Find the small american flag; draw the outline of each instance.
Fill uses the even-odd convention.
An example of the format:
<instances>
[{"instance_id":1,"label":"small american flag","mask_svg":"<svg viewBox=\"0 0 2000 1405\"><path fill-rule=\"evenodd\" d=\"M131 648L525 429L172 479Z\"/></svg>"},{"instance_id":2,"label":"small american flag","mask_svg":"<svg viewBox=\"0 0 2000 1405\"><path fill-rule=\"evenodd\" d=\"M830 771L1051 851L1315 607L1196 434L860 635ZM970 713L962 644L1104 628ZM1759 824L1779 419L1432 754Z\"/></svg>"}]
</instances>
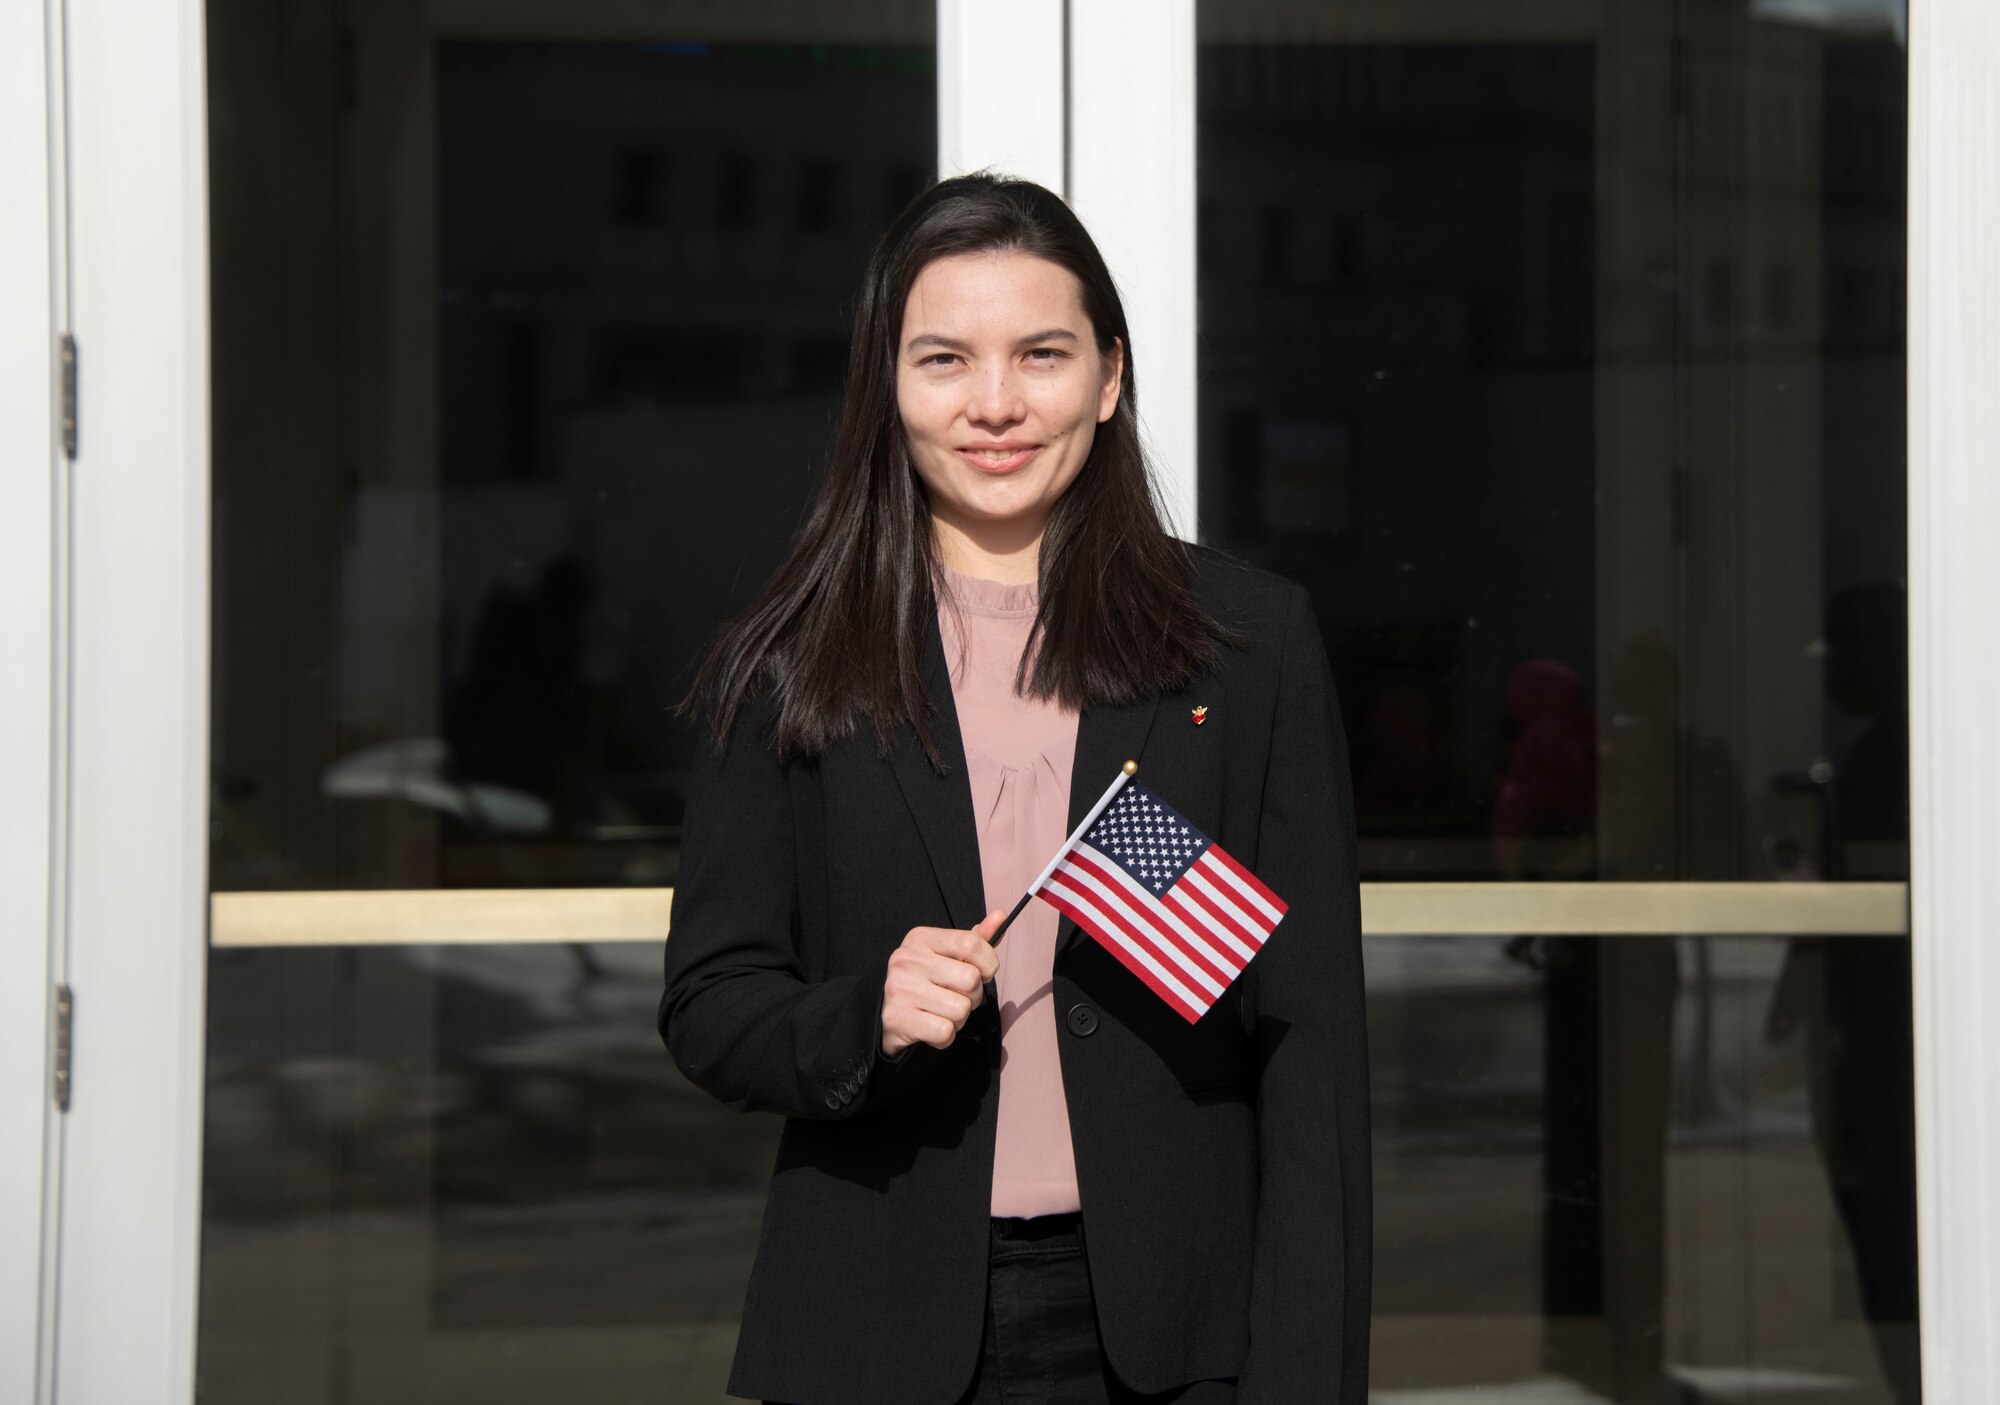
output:
<instances>
[{"instance_id":1,"label":"small american flag","mask_svg":"<svg viewBox=\"0 0 2000 1405\"><path fill-rule=\"evenodd\" d=\"M1039 894L1084 929L1189 1022L1196 1022L1238 977L1284 916L1288 905L1243 866L1143 785L1126 783L1097 820L1053 866Z\"/></svg>"}]
</instances>

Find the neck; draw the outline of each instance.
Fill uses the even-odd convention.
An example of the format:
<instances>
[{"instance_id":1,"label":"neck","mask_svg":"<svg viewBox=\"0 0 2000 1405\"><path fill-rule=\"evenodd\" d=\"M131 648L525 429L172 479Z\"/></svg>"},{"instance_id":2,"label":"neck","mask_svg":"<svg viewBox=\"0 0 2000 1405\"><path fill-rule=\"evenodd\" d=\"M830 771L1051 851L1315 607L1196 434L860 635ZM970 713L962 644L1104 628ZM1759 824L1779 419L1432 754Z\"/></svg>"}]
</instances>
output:
<instances>
[{"instance_id":1,"label":"neck","mask_svg":"<svg viewBox=\"0 0 2000 1405\"><path fill-rule=\"evenodd\" d=\"M982 524L975 531L941 517L933 517L937 548L945 564L962 575L1012 584L1033 583L1039 580L1039 551L1045 522L1017 526Z\"/></svg>"}]
</instances>

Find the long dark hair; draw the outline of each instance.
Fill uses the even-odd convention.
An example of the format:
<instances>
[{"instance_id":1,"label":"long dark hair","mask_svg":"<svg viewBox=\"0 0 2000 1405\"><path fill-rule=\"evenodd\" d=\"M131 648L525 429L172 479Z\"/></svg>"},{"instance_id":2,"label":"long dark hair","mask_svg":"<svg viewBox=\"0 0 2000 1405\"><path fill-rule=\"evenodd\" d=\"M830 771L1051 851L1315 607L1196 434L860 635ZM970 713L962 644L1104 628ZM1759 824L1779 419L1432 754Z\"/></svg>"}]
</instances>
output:
<instances>
[{"instance_id":1,"label":"long dark hair","mask_svg":"<svg viewBox=\"0 0 2000 1405\"><path fill-rule=\"evenodd\" d=\"M1051 261L1074 274L1101 353L1124 344L1123 384L1113 418L1098 426L1086 463L1052 510L1039 551L1039 617L1016 684L1023 693L1076 707L1120 704L1186 683L1228 636L1193 595L1189 549L1167 533L1139 441L1133 354L1124 311L1108 269L1084 227L1058 196L1030 181L979 173L940 181L911 202L874 247L859 295L839 421L831 457L808 516L785 561L754 605L723 629L680 707L683 715L705 715L720 743L749 698L767 700L780 756L816 755L867 720L885 749L897 724L910 723L933 765L943 764L926 725L931 704L920 669L936 606L939 569L926 491L909 459L897 399L898 346L907 298L920 270L938 258L968 253L1016 251Z\"/></svg>"}]
</instances>

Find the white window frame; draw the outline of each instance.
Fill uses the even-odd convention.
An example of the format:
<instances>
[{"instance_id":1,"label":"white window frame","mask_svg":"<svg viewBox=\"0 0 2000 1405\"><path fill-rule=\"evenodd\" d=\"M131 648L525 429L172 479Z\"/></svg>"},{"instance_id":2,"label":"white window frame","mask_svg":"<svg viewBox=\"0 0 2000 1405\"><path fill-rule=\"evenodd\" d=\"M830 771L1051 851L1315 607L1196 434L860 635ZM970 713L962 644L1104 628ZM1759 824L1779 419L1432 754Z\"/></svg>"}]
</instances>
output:
<instances>
[{"instance_id":1,"label":"white window frame","mask_svg":"<svg viewBox=\"0 0 2000 1405\"><path fill-rule=\"evenodd\" d=\"M51 963L59 818L52 807L60 793L56 646L59 639L56 542L62 533L59 486L64 469L53 410L64 275L56 180L61 168L59 85L51 71L61 52L42 4L0 8L0 127L9 137L0 150L0 389L0 431L9 469L0 480L0 752L0 990L0 1400L35 1400L50 1293L44 1279L44 1188L59 1185L60 1128L50 1102L48 1009L55 980Z\"/></svg>"},{"instance_id":2,"label":"white window frame","mask_svg":"<svg viewBox=\"0 0 2000 1405\"><path fill-rule=\"evenodd\" d=\"M938 7L940 172L947 176L984 168L1033 179L1064 196L1093 234L1120 290L1130 328L1142 431L1171 528L1191 541L1196 535L1194 0L941 0Z\"/></svg>"},{"instance_id":3,"label":"white window frame","mask_svg":"<svg viewBox=\"0 0 2000 1405\"><path fill-rule=\"evenodd\" d=\"M938 167L941 178L983 170L1030 179L1060 193L1064 190L1067 155L1063 58L1064 0L1015 0L1001 5L984 0L939 0L937 7L937 78Z\"/></svg>"},{"instance_id":4,"label":"white window frame","mask_svg":"<svg viewBox=\"0 0 2000 1405\"><path fill-rule=\"evenodd\" d=\"M1117 282L1131 332L1143 438L1172 531L1192 541L1200 530L1197 498L1195 0L1073 0L1069 14L1071 133L1069 200L1096 240Z\"/></svg>"},{"instance_id":5,"label":"white window frame","mask_svg":"<svg viewBox=\"0 0 2000 1405\"><path fill-rule=\"evenodd\" d=\"M189 1401L193 1395L202 1111L207 823L208 444L206 195L202 7L198 0L134 7L52 0L29 11L41 32L6 36L10 71L20 42L47 75L33 87L48 100L40 144L10 140L0 161L7 205L45 198L44 314L23 376L10 356L5 431L7 447L38 470L7 478L8 525L40 525L39 549L0 553L0 596L39 604L44 647L34 650L32 622L8 617L8 696L8 748L32 738L47 758L40 795L7 798L7 914L38 913L32 934L6 946L8 1014L21 988L41 1012L28 1026L48 1040L51 983L77 991L71 1109L54 1117L43 1092L31 1139L50 1159L39 1200L37 1348L22 1360L6 1353L0 1392L13 1401ZM71 333L79 351L79 427L74 461L55 445L52 339ZM1 248L8 288L33 239L10 226ZM33 883L14 871L21 853L42 859ZM28 1118L10 1099L8 1146ZM35 383L16 404L16 378ZM26 812L41 808L39 836Z\"/></svg>"},{"instance_id":6,"label":"white window frame","mask_svg":"<svg viewBox=\"0 0 2000 1405\"><path fill-rule=\"evenodd\" d=\"M2000 555L1993 542L2000 525L2000 265L2000 14L1990 0L1913 0L1909 37L1909 574L1911 729L1912 946L1915 1011L1920 1324L1924 1395L1930 1405L1975 1405L2000 1395L2000 1102L1992 1088L2000 1072L2000 947L2000 732L1992 702L2000 693Z\"/></svg>"}]
</instances>

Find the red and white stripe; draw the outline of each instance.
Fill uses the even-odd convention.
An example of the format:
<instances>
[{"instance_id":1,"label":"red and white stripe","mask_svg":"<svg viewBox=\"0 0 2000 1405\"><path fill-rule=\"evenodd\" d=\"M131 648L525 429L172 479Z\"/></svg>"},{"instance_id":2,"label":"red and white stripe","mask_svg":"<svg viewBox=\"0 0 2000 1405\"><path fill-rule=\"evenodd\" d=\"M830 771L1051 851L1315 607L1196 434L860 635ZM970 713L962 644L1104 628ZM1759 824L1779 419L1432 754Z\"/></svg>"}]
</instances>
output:
<instances>
[{"instance_id":1,"label":"red and white stripe","mask_svg":"<svg viewBox=\"0 0 2000 1405\"><path fill-rule=\"evenodd\" d=\"M1079 842L1055 867L1040 892L1044 898L1079 924L1190 1023L1199 1019L1240 974L1284 916L1287 906L1251 873L1213 843L1164 893L1154 894L1088 843Z\"/></svg>"}]
</instances>

